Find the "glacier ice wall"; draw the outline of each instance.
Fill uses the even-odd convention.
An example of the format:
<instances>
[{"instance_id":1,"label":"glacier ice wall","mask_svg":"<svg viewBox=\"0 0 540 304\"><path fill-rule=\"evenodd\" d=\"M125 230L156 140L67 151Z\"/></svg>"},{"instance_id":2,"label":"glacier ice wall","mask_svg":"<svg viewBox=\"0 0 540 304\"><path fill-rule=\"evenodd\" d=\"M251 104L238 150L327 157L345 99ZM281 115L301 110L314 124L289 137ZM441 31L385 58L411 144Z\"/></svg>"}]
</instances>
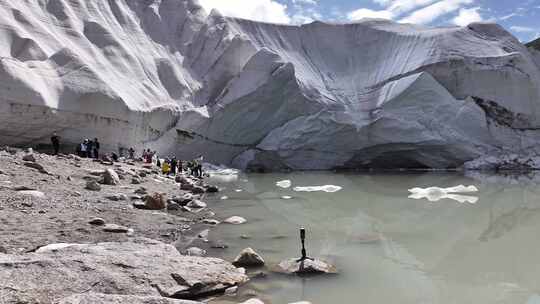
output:
<instances>
[{"instance_id":1,"label":"glacier ice wall","mask_svg":"<svg viewBox=\"0 0 540 304\"><path fill-rule=\"evenodd\" d=\"M412 167L446 168L458 166L481 155L507 153L537 153L540 136L540 76L538 52L528 49L497 24L474 23L466 27L429 28L380 20L365 20L352 24L329 24L318 22L300 26L269 24L224 17L215 11L207 14L195 0L0 0L0 144L31 145L46 143L52 131L58 131L66 144L74 144L84 137L99 137L107 150L131 147L157 149L162 155L173 154L186 158L202 153L211 161L254 169L329 169L333 168Z\"/></svg>"}]
</instances>

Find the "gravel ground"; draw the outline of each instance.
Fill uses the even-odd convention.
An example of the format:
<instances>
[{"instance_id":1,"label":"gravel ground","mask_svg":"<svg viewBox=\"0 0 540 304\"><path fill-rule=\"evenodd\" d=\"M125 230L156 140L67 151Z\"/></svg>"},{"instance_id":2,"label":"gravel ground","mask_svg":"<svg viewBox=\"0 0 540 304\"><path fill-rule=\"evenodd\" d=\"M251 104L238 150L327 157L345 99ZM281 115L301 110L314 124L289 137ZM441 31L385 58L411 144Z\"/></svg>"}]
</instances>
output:
<instances>
[{"instance_id":1,"label":"gravel ground","mask_svg":"<svg viewBox=\"0 0 540 304\"><path fill-rule=\"evenodd\" d=\"M142 236L173 244L181 250L188 247L201 231L210 227L201 221L213 217L213 213L206 208L197 213L185 211L145 210L134 208L132 197L136 188L145 187L150 195L155 192L163 193L169 198L186 194L172 178L166 178L146 167L140 162L131 162L104 163L71 155L53 156L32 152L35 162L22 160L28 157L28 151L6 149L0 149L0 252L9 253L19 253L32 251L41 246L53 243L91 243L109 241L122 241L134 236ZM101 185L101 191L90 191L85 188L88 179L96 178L96 170L114 169L120 177L120 185ZM103 219L105 223L121 225L134 230L127 233L104 232L103 226L90 225L89 221L97 217ZM123 194L127 196L127 200L114 201L106 197L114 194ZM132 184L132 177L146 174L141 180L141 184ZM28 193L21 189L35 190L43 193L46 197L37 197L35 192ZM29 163L41 165L44 170L28 167ZM213 194L202 194L202 200Z\"/></svg>"}]
</instances>

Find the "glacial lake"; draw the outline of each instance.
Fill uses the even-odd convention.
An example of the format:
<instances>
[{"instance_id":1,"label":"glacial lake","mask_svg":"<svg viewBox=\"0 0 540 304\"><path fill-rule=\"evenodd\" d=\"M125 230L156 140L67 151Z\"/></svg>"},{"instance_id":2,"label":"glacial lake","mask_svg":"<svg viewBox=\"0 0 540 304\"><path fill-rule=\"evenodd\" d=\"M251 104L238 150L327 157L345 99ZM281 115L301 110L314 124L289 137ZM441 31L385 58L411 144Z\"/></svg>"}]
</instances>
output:
<instances>
[{"instance_id":1,"label":"glacial lake","mask_svg":"<svg viewBox=\"0 0 540 304\"><path fill-rule=\"evenodd\" d=\"M540 175L496 175L476 173L381 173L351 174L314 172L283 174L247 174L232 178L211 178L225 189L210 204L220 217L238 215L246 218L248 222L242 225L222 224L210 233L210 240L223 240L229 247L225 249L211 249L210 254L231 260L244 248L251 247L261 254L269 268L284 259L300 256L299 227L304 226L307 231L306 243L308 255L326 260L335 264L340 272L337 276L303 278L273 274L267 269L254 270L268 273L267 277L255 279L239 290L238 296L219 300L212 303L237 303L248 298L257 297L274 304L307 301L318 304L359 303L367 304L402 303L419 304L540 303ZM453 187L459 185L478 187L477 192L443 198L437 197L412 199L408 190L417 187ZM298 192L293 187L317 186L334 185L342 188L336 192Z\"/></svg>"}]
</instances>

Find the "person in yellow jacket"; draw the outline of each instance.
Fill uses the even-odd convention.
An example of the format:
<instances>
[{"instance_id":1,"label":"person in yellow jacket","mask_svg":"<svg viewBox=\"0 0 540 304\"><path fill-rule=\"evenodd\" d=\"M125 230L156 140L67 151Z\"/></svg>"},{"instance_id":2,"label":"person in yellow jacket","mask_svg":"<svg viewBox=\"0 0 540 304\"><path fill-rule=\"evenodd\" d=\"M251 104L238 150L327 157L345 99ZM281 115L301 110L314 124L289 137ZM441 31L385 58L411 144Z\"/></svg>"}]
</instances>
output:
<instances>
[{"instance_id":1,"label":"person in yellow jacket","mask_svg":"<svg viewBox=\"0 0 540 304\"><path fill-rule=\"evenodd\" d=\"M170 164L168 159L164 161L163 160L162 168L162 172L164 175L168 175L171 169Z\"/></svg>"}]
</instances>

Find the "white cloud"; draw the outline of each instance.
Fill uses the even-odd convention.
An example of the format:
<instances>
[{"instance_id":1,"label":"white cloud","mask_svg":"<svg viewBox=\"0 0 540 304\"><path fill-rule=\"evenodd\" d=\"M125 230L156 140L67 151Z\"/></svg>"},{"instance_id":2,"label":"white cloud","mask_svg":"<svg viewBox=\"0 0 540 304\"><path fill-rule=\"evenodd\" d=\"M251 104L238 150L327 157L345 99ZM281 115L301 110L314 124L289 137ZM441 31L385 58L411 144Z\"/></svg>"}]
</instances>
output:
<instances>
[{"instance_id":1,"label":"white cloud","mask_svg":"<svg viewBox=\"0 0 540 304\"><path fill-rule=\"evenodd\" d=\"M369 9L363 8L350 12L346 15L349 20L358 20L364 18L377 18L388 19L392 19L394 18L394 14L390 11L384 10L377 11Z\"/></svg>"},{"instance_id":2,"label":"white cloud","mask_svg":"<svg viewBox=\"0 0 540 304\"><path fill-rule=\"evenodd\" d=\"M438 0L395 0L391 1L387 0L374 0L377 2L386 4L388 10L392 11L396 14L400 14L404 13L409 12L418 8L424 7L433 3Z\"/></svg>"},{"instance_id":3,"label":"white cloud","mask_svg":"<svg viewBox=\"0 0 540 304\"><path fill-rule=\"evenodd\" d=\"M313 22L315 20L311 17L303 14L297 13L292 16L292 23L297 24L304 24Z\"/></svg>"},{"instance_id":4,"label":"white cloud","mask_svg":"<svg viewBox=\"0 0 540 304\"><path fill-rule=\"evenodd\" d=\"M460 9L459 12L458 16L457 16L453 19L453 23L460 26L466 26L471 23L475 22L479 22L483 20L483 19L479 12L480 8L481 7L475 7L467 9L465 8Z\"/></svg>"},{"instance_id":5,"label":"white cloud","mask_svg":"<svg viewBox=\"0 0 540 304\"><path fill-rule=\"evenodd\" d=\"M317 0L292 0L293 5L294 4L297 4L302 5L300 4L311 5L317 5Z\"/></svg>"},{"instance_id":6,"label":"white cloud","mask_svg":"<svg viewBox=\"0 0 540 304\"><path fill-rule=\"evenodd\" d=\"M379 10L373 10L365 8L361 8L353 11L348 14L348 18L351 20L355 20L363 18L372 18L395 19L403 15L412 11L421 9L426 7L440 0L371 0L374 2L382 6L385 9Z\"/></svg>"},{"instance_id":7,"label":"white cloud","mask_svg":"<svg viewBox=\"0 0 540 304\"><path fill-rule=\"evenodd\" d=\"M513 31L520 33L532 33L536 31L536 29L530 27L520 26L512 26L509 28Z\"/></svg>"},{"instance_id":8,"label":"white cloud","mask_svg":"<svg viewBox=\"0 0 540 304\"><path fill-rule=\"evenodd\" d=\"M200 3L207 12L209 12L213 9L217 9L221 13L226 16L235 17L265 22L284 23L291 23L291 18L287 12L287 6L274 0L199 0Z\"/></svg>"},{"instance_id":9,"label":"white cloud","mask_svg":"<svg viewBox=\"0 0 540 304\"><path fill-rule=\"evenodd\" d=\"M499 18L499 20L502 20L503 21L520 15L516 14L518 13L512 13L507 15L506 15Z\"/></svg>"},{"instance_id":10,"label":"white cloud","mask_svg":"<svg viewBox=\"0 0 540 304\"><path fill-rule=\"evenodd\" d=\"M400 22L405 23L424 24L428 24L438 18L449 13L451 13L459 9L464 5L470 4L474 2L474 0L442 0L421 9L415 11L408 16L400 20Z\"/></svg>"}]
</instances>

